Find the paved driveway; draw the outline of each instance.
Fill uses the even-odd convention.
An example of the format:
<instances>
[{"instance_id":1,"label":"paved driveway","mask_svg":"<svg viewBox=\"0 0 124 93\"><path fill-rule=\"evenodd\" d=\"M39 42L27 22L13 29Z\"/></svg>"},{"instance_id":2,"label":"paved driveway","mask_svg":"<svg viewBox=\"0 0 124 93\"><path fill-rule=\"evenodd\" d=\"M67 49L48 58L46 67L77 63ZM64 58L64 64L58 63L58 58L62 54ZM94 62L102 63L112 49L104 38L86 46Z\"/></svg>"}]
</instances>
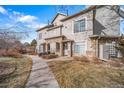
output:
<instances>
[{"instance_id":1,"label":"paved driveway","mask_svg":"<svg viewBox=\"0 0 124 93\"><path fill-rule=\"evenodd\" d=\"M27 83L26 86L28 88L59 88L59 86L55 78L54 77L53 73L52 73L47 64L47 62L46 62L37 56L29 56L31 57L33 61L32 70Z\"/></svg>"}]
</instances>

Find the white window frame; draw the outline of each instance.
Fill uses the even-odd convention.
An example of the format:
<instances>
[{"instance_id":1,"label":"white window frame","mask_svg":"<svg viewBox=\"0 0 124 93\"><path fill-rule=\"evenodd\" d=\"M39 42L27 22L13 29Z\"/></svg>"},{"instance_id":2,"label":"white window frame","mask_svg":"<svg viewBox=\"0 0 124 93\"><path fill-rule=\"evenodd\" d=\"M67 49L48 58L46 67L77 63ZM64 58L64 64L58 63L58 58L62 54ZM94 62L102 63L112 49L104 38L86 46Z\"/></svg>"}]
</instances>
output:
<instances>
[{"instance_id":1,"label":"white window frame","mask_svg":"<svg viewBox=\"0 0 124 93\"><path fill-rule=\"evenodd\" d=\"M75 20L72 21L72 32L73 34L82 33L86 31L87 31L87 17L83 17L83 18ZM79 32L75 33L74 30L74 24L77 20L78 21L82 20L85 19L85 30L83 32Z\"/></svg>"},{"instance_id":2,"label":"white window frame","mask_svg":"<svg viewBox=\"0 0 124 93\"><path fill-rule=\"evenodd\" d=\"M74 51L73 49L74 53L80 54L81 53L75 52L75 47L76 43L83 43L84 47L84 53L81 54L85 54L86 54L87 46L87 41L86 40L82 41L79 41L74 43Z\"/></svg>"},{"instance_id":3,"label":"white window frame","mask_svg":"<svg viewBox=\"0 0 124 93\"><path fill-rule=\"evenodd\" d=\"M118 54L118 53L116 48L114 47L117 43L114 41L111 42L113 43L109 43L109 56L110 54L112 58L112 54L114 57L114 54L116 58Z\"/></svg>"}]
</instances>

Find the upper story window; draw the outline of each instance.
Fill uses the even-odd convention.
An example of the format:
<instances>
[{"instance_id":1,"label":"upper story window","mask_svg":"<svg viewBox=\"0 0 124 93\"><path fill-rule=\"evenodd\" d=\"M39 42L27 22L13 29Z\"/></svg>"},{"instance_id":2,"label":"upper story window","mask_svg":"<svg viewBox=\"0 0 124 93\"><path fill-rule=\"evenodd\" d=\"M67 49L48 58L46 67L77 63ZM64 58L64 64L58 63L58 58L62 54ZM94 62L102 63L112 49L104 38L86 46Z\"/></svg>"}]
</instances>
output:
<instances>
[{"instance_id":1,"label":"upper story window","mask_svg":"<svg viewBox=\"0 0 124 93\"><path fill-rule=\"evenodd\" d=\"M42 39L42 33L39 33L39 39Z\"/></svg>"},{"instance_id":2,"label":"upper story window","mask_svg":"<svg viewBox=\"0 0 124 93\"><path fill-rule=\"evenodd\" d=\"M85 19L81 19L83 20L75 21L74 24L74 33L82 32L85 31L85 26L86 26L85 22L86 24Z\"/></svg>"}]
</instances>

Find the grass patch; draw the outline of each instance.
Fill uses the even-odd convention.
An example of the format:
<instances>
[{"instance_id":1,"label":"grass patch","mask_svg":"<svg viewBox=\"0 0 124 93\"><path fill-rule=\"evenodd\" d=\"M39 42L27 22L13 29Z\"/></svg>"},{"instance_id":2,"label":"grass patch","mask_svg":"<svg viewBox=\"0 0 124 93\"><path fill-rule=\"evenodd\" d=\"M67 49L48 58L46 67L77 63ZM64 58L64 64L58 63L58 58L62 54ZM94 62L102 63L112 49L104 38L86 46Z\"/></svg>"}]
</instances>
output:
<instances>
[{"instance_id":1,"label":"grass patch","mask_svg":"<svg viewBox=\"0 0 124 93\"><path fill-rule=\"evenodd\" d=\"M10 63L12 67L12 64L15 68L14 72L1 78L0 79L3 79L1 80L0 81L0 87L3 88L18 88L25 87L25 85L26 83L31 70L32 64L32 60L31 59L26 57L20 58L15 58L7 57L4 57L0 58L0 63L5 63L9 65Z\"/></svg>"},{"instance_id":2,"label":"grass patch","mask_svg":"<svg viewBox=\"0 0 124 93\"><path fill-rule=\"evenodd\" d=\"M57 61L49 62L48 64L51 69L53 72L60 86L60 87L65 88L101 88L110 87L108 88L115 87L124 87L124 68L120 68L118 67L114 68L116 67L107 66L104 64L96 64L91 62L91 63L84 62L72 60L68 61L70 60L66 61Z\"/></svg>"}]
</instances>

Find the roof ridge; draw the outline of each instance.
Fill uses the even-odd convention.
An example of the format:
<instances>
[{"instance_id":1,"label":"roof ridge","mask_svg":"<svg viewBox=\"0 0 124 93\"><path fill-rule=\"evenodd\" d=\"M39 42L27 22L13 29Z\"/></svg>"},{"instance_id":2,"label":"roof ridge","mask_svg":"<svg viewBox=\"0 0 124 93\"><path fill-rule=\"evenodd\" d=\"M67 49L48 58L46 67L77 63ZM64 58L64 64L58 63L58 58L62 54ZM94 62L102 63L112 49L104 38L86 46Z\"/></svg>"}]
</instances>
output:
<instances>
[{"instance_id":1,"label":"roof ridge","mask_svg":"<svg viewBox=\"0 0 124 93\"><path fill-rule=\"evenodd\" d=\"M56 15L59 14L61 14L67 16L67 14L61 12L57 12Z\"/></svg>"},{"instance_id":2,"label":"roof ridge","mask_svg":"<svg viewBox=\"0 0 124 93\"><path fill-rule=\"evenodd\" d=\"M92 10L96 8L99 8L104 6L106 5L93 5L80 11L79 12L72 15L68 16L67 17L62 19L61 21L64 21L71 18L72 16L72 18L80 14L85 13Z\"/></svg>"}]
</instances>

